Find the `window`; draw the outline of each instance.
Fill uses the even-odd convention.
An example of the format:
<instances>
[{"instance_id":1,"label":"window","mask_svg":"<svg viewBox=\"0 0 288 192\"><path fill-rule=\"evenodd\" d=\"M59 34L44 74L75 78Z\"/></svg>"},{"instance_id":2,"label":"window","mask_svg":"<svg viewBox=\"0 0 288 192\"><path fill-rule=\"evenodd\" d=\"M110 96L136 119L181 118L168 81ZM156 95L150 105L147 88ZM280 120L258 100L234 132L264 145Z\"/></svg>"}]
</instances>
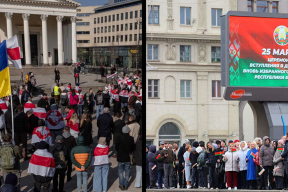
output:
<instances>
[{"instance_id":1,"label":"window","mask_svg":"<svg viewBox=\"0 0 288 192\"><path fill-rule=\"evenodd\" d=\"M140 17L142 17L142 10L140 10Z\"/></svg>"},{"instance_id":2,"label":"window","mask_svg":"<svg viewBox=\"0 0 288 192\"><path fill-rule=\"evenodd\" d=\"M133 17L133 11L131 11L130 14L130 19L134 18Z\"/></svg>"},{"instance_id":3,"label":"window","mask_svg":"<svg viewBox=\"0 0 288 192\"><path fill-rule=\"evenodd\" d=\"M86 17L91 15L91 13L80 13L82 14L77 14L77 17Z\"/></svg>"},{"instance_id":4,"label":"window","mask_svg":"<svg viewBox=\"0 0 288 192\"><path fill-rule=\"evenodd\" d=\"M248 0L248 12L253 12L253 0Z\"/></svg>"},{"instance_id":5,"label":"window","mask_svg":"<svg viewBox=\"0 0 288 192\"><path fill-rule=\"evenodd\" d=\"M112 32L115 32L115 25L113 25L112 28Z\"/></svg>"},{"instance_id":6,"label":"window","mask_svg":"<svg viewBox=\"0 0 288 192\"><path fill-rule=\"evenodd\" d=\"M107 26L105 26L105 33L107 33Z\"/></svg>"},{"instance_id":7,"label":"window","mask_svg":"<svg viewBox=\"0 0 288 192\"><path fill-rule=\"evenodd\" d=\"M101 43L103 43L103 37L101 37Z\"/></svg>"},{"instance_id":8,"label":"window","mask_svg":"<svg viewBox=\"0 0 288 192\"><path fill-rule=\"evenodd\" d=\"M119 36L117 34L116 38L116 42L119 42Z\"/></svg>"},{"instance_id":9,"label":"window","mask_svg":"<svg viewBox=\"0 0 288 192\"><path fill-rule=\"evenodd\" d=\"M129 41L132 41L132 34L130 34L129 37Z\"/></svg>"},{"instance_id":10,"label":"window","mask_svg":"<svg viewBox=\"0 0 288 192\"><path fill-rule=\"evenodd\" d=\"M221 81L212 81L212 98L221 98Z\"/></svg>"},{"instance_id":11,"label":"window","mask_svg":"<svg viewBox=\"0 0 288 192\"><path fill-rule=\"evenodd\" d=\"M159 6L149 5L148 8L148 24L159 24Z\"/></svg>"},{"instance_id":12,"label":"window","mask_svg":"<svg viewBox=\"0 0 288 192\"><path fill-rule=\"evenodd\" d=\"M91 24L88 22L77 22L76 25L79 26L87 26Z\"/></svg>"},{"instance_id":13,"label":"window","mask_svg":"<svg viewBox=\"0 0 288 192\"><path fill-rule=\"evenodd\" d=\"M158 45L151 45L151 44L149 45L148 43L147 48L147 60L158 60Z\"/></svg>"},{"instance_id":14,"label":"window","mask_svg":"<svg viewBox=\"0 0 288 192\"><path fill-rule=\"evenodd\" d=\"M115 21L115 15L112 16L112 21Z\"/></svg>"},{"instance_id":15,"label":"window","mask_svg":"<svg viewBox=\"0 0 288 192\"><path fill-rule=\"evenodd\" d=\"M212 26L221 26L221 21L220 17L222 14L222 9L211 9L212 24Z\"/></svg>"},{"instance_id":16,"label":"window","mask_svg":"<svg viewBox=\"0 0 288 192\"><path fill-rule=\"evenodd\" d=\"M181 134L180 130L177 126L177 125L171 122L168 122L161 126L161 127L159 131L159 143L157 144L160 144L160 141L168 141L172 146L175 140L178 144L178 146L181 146ZM190 139L191 143L190 141L191 145L193 143Z\"/></svg>"},{"instance_id":17,"label":"window","mask_svg":"<svg viewBox=\"0 0 288 192\"><path fill-rule=\"evenodd\" d=\"M272 2L272 12L274 13L278 13L278 2L274 2L276 1Z\"/></svg>"},{"instance_id":18,"label":"window","mask_svg":"<svg viewBox=\"0 0 288 192\"><path fill-rule=\"evenodd\" d=\"M94 24L96 24L96 18L94 18Z\"/></svg>"},{"instance_id":19,"label":"window","mask_svg":"<svg viewBox=\"0 0 288 192\"><path fill-rule=\"evenodd\" d=\"M121 31L123 31L123 24L121 24Z\"/></svg>"},{"instance_id":20,"label":"window","mask_svg":"<svg viewBox=\"0 0 288 192\"><path fill-rule=\"evenodd\" d=\"M77 43L90 43L90 40L77 40Z\"/></svg>"},{"instance_id":21,"label":"window","mask_svg":"<svg viewBox=\"0 0 288 192\"><path fill-rule=\"evenodd\" d=\"M90 34L90 31L77 31L76 34ZM96 33L96 28L94 28L94 32Z\"/></svg>"},{"instance_id":22,"label":"window","mask_svg":"<svg viewBox=\"0 0 288 192\"><path fill-rule=\"evenodd\" d=\"M107 16L105 16L105 24L107 21Z\"/></svg>"},{"instance_id":23,"label":"window","mask_svg":"<svg viewBox=\"0 0 288 192\"><path fill-rule=\"evenodd\" d=\"M138 18L138 11L136 9L135 14L135 18Z\"/></svg>"},{"instance_id":24,"label":"window","mask_svg":"<svg viewBox=\"0 0 288 192\"><path fill-rule=\"evenodd\" d=\"M124 13L121 13L121 20L125 19L124 18Z\"/></svg>"},{"instance_id":25,"label":"window","mask_svg":"<svg viewBox=\"0 0 288 192\"><path fill-rule=\"evenodd\" d=\"M180 61L191 61L191 46L180 46Z\"/></svg>"},{"instance_id":26,"label":"window","mask_svg":"<svg viewBox=\"0 0 288 192\"><path fill-rule=\"evenodd\" d=\"M191 80L181 80L180 83L180 97L183 98L191 98Z\"/></svg>"},{"instance_id":27,"label":"window","mask_svg":"<svg viewBox=\"0 0 288 192\"><path fill-rule=\"evenodd\" d=\"M100 23L100 17L98 17L97 20L98 20L97 23Z\"/></svg>"},{"instance_id":28,"label":"window","mask_svg":"<svg viewBox=\"0 0 288 192\"><path fill-rule=\"evenodd\" d=\"M128 24L125 24L125 31L129 30L128 29Z\"/></svg>"},{"instance_id":29,"label":"window","mask_svg":"<svg viewBox=\"0 0 288 192\"><path fill-rule=\"evenodd\" d=\"M142 34L139 34L139 41L142 41Z\"/></svg>"},{"instance_id":30,"label":"window","mask_svg":"<svg viewBox=\"0 0 288 192\"><path fill-rule=\"evenodd\" d=\"M140 22L139 29L142 29L142 22Z\"/></svg>"},{"instance_id":31,"label":"window","mask_svg":"<svg viewBox=\"0 0 288 192\"><path fill-rule=\"evenodd\" d=\"M125 19L128 19L128 12L126 12L125 15Z\"/></svg>"},{"instance_id":32,"label":"window","mask_svg":"<svg viewBox=\"0 0 288 192\"><path fill-rule=\"evenodd\" d=\"M119 19L119 14L117 14L117 22Z\"/></svg>"},{"instance_id":33,"label":"window","mask_svg":"<svg viewBox=\"0 0 288 192\"><path fill-rule=\"evenodd\" d=\"M115 40L115 37L113 35L112 37L112 42L116 41Z\"/></svg>"},{"instance_id":34,"label":"window","mask_svg":"<svg viewBox=\"0 0 288 192\"><path fill-rule=\"evenodd\" d=\"M128 35L125 35L125 40L127 43L128 39Z\"/></svg>"},{"instance_id":35,"label":"window","mask_svg":"<svg viewBox=\"0 0 288 192\"><path fill-rule=\"evenodd\" d=\"M96 37L94 37L94 43L96 43Z\"/></svg>"},{"instance_id":36,"label":"window","mask_svg":"<svg viewBox=\"0 0 288 192\"><path fill-rule=\"evenodd\" d=\"M101 27L101 33L103 33L103 27Z\"/></svg>"},{"instance_id":37,"label":"window","mask_svg":"<svg viewBox=\"0 0 288 192\"><path fill-rule=\"evenodd\" d=\"M221 62L221 47L211 47L211 61L212 63Z\"/></svg>"},{"instance_id":38,"label":"window","mask_svg":"<svg viewBox=\"0 0 288 192\"><path fill-rule=\"evenodd\" d=\"M135 23L135 27L134 27L136 31L138 23L136 21Z\"/></svg>"},{"instance_id":39,"label":"window","mask_svg":"<svg viewBox=\"0 0 288 192\"><path fill-rule=\"evenodd\" d=\"M105 43L107 43L107 37L105 35Z\"/></svg>"},{"instance_id":40,"label":"window","mask_svg":"<svg viewBox=\"0 0 288 192\"><path fill-rule=\"evenodd\" d=\"M96 34L96 28L94 28L94 34Z\"/></svg>"},{"instance_id":41,"label":"window","mask_svg":"<svg viewBox=\"0 0 288 192\"><path fill-rule=\"evenodd\" d=\"M191 25L191 7L180 7L180 24L183 25Z\"/></svg>"},{"instance_id":42,"label":"window","mask_svg":"<svg viewBox=\"0 0 288 192\"><path fill-rule=\"evenodd\" d=\"M111 32L111 26L108 27L108 32Z\"/></svg>"},{"instance_id":43,"label":"window","mask_svg":"<svg viewBox=\"0 0 288 192\"><path fill-rule=\"evenodd\" d=\"M100 33L100 27L98 27L97 30L98 33Z\"/></svg>"},{"instance_id":44,"label":"window","mask_svg":"<svg viewBox=\"0 0 288 192\"><path fill-rule=\"evenodd\" d=\"M108 16L108 21L111 22L111 15Z\"/></svg>"},{"instance_id":45,"label":"window","mask_svg":"<svg viewBox=\"0 0 288 192\"><path fill-rule=\"evenodd\" d=\"M123 35L121 35L121 42L123 42Z\"/></svg>"},{"instance_id":46,"label":"window","mask_svg":"<svg viewBox=\"0 0 288 192\"><path fill-rule=\"evenodd\" d=\"M268 12L268 1L258 1L256 2L257 8L257 12Z\"/></svg>"},{"instance_id":47,"label":"window","mask_svg":"<svg viewBox=\"0 0 288 192\"><path fill-rule=\"evenodd\" d=\"M148 97L159 97L159 93L158 89L159 91L159 87L158 83L159 85L159 80L148 80Z\"/></svg>"},{"instance_id":48,"label":"window","mask_svg":"<svg viewBox=\"0 0 288 192\"><path fill-rule=\"evenodd\" d=\"M109 35L108 40L109 43L111 41L111 37Z\"/></svg>"},{"instance_id":49,"label":"window","mask_svg":"<svg viewBox=\"0 0 288 192\"><path fill-rule=\"evenodd\" d=\"M119 31L119 25L116 26L116 31Z\"/></svg>"},{"instance_id":50,"label":"window","mask_svg":"<svg viewBox=\"0 0 288 192\"><path fill-rule=\"evenodd\" d=\"M127 1L125 0L114 0L114 3L122 2L123 1Z\"/></svg>"},{"instance_id":51,"label":"window","mask_svg":"<svg viewBox=\"0 0 288 192\"><path fill-rule=\"evenodd\" d=\"M134 34L134 41L137 41L137 34Z\"/></svg>"},{"instance_id":52,"label":"window","mask_svg":"<svg viewBox=\"0 0 288 192\"><path fill-rule=\"evenodd\" d=\"M98 43L100 43L100 37L98 37L97 40Z\"/></svg>"},{"instance_id":53,"label":"window","mask_svg":"<svg viewBox=\"0 0 288 192\"><path fill-rule=\"evenodd\" d=\"M133 30L133 23L130 23L130 30Z\"/></svg>"},{"instance_id":54,"label":"window","mask_svg":"<svg viewBox=\"0 0 288 192\"><path fill-rule=\"evenodd\" d=\"M101 17L101 23L103 23L103 17Z\"/></svg>"}]
</instances>

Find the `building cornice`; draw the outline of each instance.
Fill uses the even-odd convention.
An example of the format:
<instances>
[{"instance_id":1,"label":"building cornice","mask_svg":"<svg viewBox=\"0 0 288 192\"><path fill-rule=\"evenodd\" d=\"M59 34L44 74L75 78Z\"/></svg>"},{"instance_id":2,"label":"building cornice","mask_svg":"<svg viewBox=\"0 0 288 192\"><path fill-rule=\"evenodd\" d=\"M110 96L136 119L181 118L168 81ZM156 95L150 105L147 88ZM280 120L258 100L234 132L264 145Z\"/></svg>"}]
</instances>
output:
<instances>
[{"instance_id":1,"label":"building cornice","mask_svg":"<svg viewBox=\"0 0 288 192\"><path fill-rule=\"evenodd\" d=\"M181 41L193 42L205 42L216 43L220 43L221 37L220 35L208 35L190 34L176 34L160 33L156 33L150 34L152 33L146 33L146 40L149 41L173 41L177 42Z\"/></svg>"},{"instance_id":2,"label":"building cornice","mask_svg":"<svg viewBox=\"0 0 288 192\"><path fill-rule=\"evenodd\" d=\"M176 72L221 72L221 65L209 64L203 64L205 65L197 64L185 64L179 63L175 64L157 63L153 63L149 62L153 67L157 67L157 69L156 70L152 70L147 72L149 75L149 72L171 72L171 71Z\"/></svg>"},{"instance_id":3,"label":"building cornice","mask_svg":"<svg viewBox=\"0 0 288 192\"><path fill-rule=\"evenodd\" d=\"M37 0L1 0L0 3L13 3L13 4L17 3L28 4L35 4L33 5L37 4L52 5L58 5L71 6L75 6L77 7L81 5L82 4L78 2L73 0L69 0L53 1Z\"/></svg>"}]
</instances>

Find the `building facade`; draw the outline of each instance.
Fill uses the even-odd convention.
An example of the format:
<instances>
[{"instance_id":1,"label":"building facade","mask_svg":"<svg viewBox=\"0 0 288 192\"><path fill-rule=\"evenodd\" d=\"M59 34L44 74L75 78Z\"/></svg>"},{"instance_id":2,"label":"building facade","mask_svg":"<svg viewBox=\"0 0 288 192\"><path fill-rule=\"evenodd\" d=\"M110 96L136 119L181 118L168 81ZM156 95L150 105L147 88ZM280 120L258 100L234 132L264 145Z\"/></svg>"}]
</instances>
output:
<instances>
[{"instance_id":1,"label":"building facade","mask_svg":"<svg viewBox=\"0 0 288 192\"><path fill-rule=\"evenodd\" d=\"M108 4L98 7L81 7L78 12L77 29L77 36L78 58L84 60L85 62L95 66L99 66L102 64L105 66L110 66L111 64L115 64L119 67L127 66L129 68L136 68L136 64L138 63L138 68L142 66L142 0L112 1L110 0Z\"/></svg>"},{"instance_id":2,"label":"building facade","mask_svg":"<svg viewBox=\"0 0 288 192\"><path fill-rule=\"evenodd\" d=\"M55 0L39 1L35 0L25 1L0 0L0 42L16 35L17 36L20 49L20 56L23 65L63 65L65 62L72 63L77 60L76 29L76 10L81 4L72 0L67 0L59 1Z\"/></svg>"},{"instance_id":3,"label":"building facade","mask_svg":"<svg viewBox=\"0 0 288 192\"><path fill-rule=\"evenodd\" d=\"M249 102L227 101L223 99L223 93L224 89L221 85L221 64L220 29L221 25L220 16L230 10L287 13L287 1L271 1L229 0L207 1L198 0L191 2L180 0L177 1L173 0L162 1L158 0L146 0L147 18L147 33L146 37L147 49L147 86L147 117L146 136L148 144L154 144L158 146L160 141L178 141L182 145L185 139L209 141L217 139L230 140L241 139L252 140L257 136L261 137L269 133L269 127L264 130L261 127L264 121L260 119L261 115L256 115L256 107L263 111L259 106L257 102Z\"/></svg>"}]
</instances>

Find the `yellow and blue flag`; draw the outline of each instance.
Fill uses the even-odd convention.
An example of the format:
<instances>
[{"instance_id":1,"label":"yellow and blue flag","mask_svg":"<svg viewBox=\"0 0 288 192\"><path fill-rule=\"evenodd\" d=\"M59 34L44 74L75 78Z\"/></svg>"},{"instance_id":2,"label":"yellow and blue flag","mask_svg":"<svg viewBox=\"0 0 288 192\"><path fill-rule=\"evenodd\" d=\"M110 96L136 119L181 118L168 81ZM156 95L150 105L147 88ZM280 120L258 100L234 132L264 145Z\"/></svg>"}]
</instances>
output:
<instances>
[{"instance_id":1,"label":"yellow and blue flag","mask_svg":"<svg viewBox=\"0 0 288 192\"><path fill-rule=\"evenodd\" d=\"M8 61L7 49L6 44L6 40L4 40L0 45L0 98L3 97L10 95L11 95L11 91L10 76Z\"/></svg>"}]
</instances>

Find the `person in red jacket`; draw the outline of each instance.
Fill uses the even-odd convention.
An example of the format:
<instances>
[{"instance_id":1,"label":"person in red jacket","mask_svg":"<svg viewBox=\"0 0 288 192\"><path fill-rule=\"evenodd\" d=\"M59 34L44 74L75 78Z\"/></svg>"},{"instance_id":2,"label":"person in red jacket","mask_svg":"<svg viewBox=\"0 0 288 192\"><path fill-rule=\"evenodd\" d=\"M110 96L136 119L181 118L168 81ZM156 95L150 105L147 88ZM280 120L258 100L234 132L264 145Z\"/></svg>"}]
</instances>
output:
<instances>
[{"instance_id":1,"label":"person in red jacket","mask_svg":"<svg viewBox=\"0 0 288 192\"><path fill-rule=\"evenodd\" d=\"M76 112L72 109L70 108L72 107L66 106L65 111L67 114L68 114L66 118L63 119L68 121L66 122L69 122L70 118L71 118L73 113L74 113Z\"/></svg>"},{"instance_id":2,"label":"person in red jacket","mask_svg":"<svg viewBox=\"0 0 288 192\"><path fill-rule=\"evenodd\" d=\"M77 115L78 110L78 106L79 98L77 94L75 93L75 89L72 89L72 93L69 98L70 102L70 104L71 108L76 112Z\"/></svg>"}]
</instances>

